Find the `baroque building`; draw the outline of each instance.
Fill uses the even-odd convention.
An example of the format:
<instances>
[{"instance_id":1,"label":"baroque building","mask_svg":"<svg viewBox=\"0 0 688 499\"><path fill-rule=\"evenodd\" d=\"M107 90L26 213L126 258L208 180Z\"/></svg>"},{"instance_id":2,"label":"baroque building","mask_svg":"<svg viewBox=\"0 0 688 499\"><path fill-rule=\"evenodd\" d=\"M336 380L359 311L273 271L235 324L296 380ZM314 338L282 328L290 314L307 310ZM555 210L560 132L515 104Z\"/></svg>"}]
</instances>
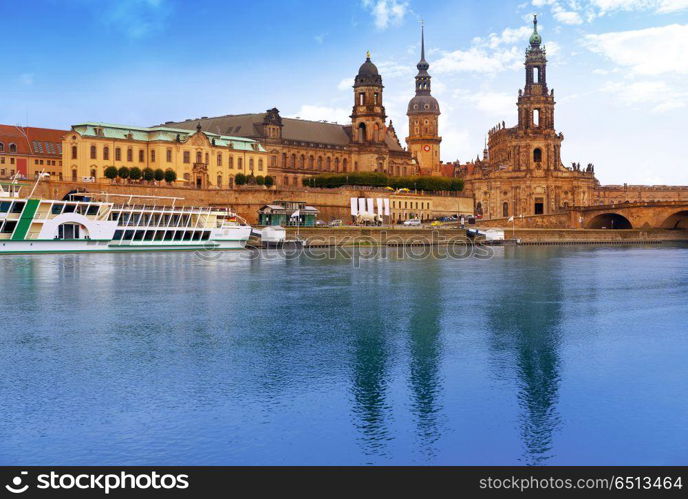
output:
<instances>
[{"instance_id":1,"label":"baroque building","mask_svg":"<svg viewBox=\"0 0 688 499\"><path fill-rule=\"evenodd\" d=\"M406 139L409 151L419 164L419 173L425 175L441 175L441 169L440 144L442 139L439 135L439 121L440 110L438 102L431 94L431 77L428 72L429 64L425 58L424 27L421 27L421 58L417 65L418 73L415 79L415 95L409 103L407 111L409 130L409 135Z\"/></svg>"},{"instance_id":2,"label":"baroque building","mask_svg":"<svg viewBox=\"0 0 688 499\"><path fill-rule=\"evenodd\" d=\"M232 188L236 174L269 176L266 151L258 142L241 137L226 136L203 131L198 124L194 130L165 127L144 128L100 123L86 123L72 126L71 132L65 132L62 144L63 156L63 180L80 181L86 180L97 181L105 179L104 170L110 166L146 169L173 169L177 175L177 184L200 188Z\"/></svg>"},{"instance_id":3,"label":"baroque building","mask_svg":"<svg viewBox=\"0 0 688 499\"><path fill-rule=\"evenodd\" d=\"M282 117L276 107L263 113L230 115L190 119L180 122L167 122L161 126L186 129L192 129L199 125L205 130L215 133L258 141L267 150L268 164L277 186L301 186L304 177L322 173L378 172L399 176L420 174L418 163L412 154L402 147L391 121L387 122L387 117L384 106L382 77L368 53L353 82L353 105L350 123L346 124ZM427 97L434 100L429 94L429 75Z\"/></svg>"},{"instance_id":4,"label":"baroque building","mask_svg":"<svg viewBox=\"0 0 688 499\"><path fill-rule=\"evenodd\" d=\"M26 179L34 179L38 173L44 172L58 179L62 178L62 137L67 131L63 130L7 125L0 125L0 178L8 179L17 176Z\"/></svg>"},{"instance_id":5,"label":"baroque building","mask_svg":"<svg viewBox=\"0 0 688 499\"><path fill-rule=\"evenodd\" d=\"M574 164L571 168L564 166L561 159L561 146L564 136L555 130L555 109L554 90L549 89L547 82L547 65L546 50L537 29L537 16L533 22L533 30L525 56L525 84L523 90L519 90L517 103L518 121L516 126L509 128L502 122L489 131L483 158L461 166L459 174L465 179L465 189L474 195L476 213L487 218L548 214L570 206L583 206L593 203L597 182L592 164L583 169Z\"/></svg>"}]
</instances>

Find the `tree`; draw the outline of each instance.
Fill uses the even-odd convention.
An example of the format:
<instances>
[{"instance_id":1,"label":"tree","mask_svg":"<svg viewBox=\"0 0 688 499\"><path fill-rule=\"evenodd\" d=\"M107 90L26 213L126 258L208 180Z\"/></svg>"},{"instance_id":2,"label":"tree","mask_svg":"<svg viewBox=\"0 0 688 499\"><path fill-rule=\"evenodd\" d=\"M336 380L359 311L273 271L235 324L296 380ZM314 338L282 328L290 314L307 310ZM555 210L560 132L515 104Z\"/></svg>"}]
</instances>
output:
<instances>
[{"instance_id":1,"label":"tree","mask_svg":"<svg viewBox=\"0 0 688 499\"><path fill-rule=\"evenodd\" d=\"M265 179L265 185L266 187L270 187L274 185L274 178L271 176L266 176Z\"/></svg>"},{"instance_id":2,"label":"tree","mask_svg":"<svg viewBox=\"0 0 688 499\"><path fill-rule=\"evenodd\" d=\"M265 177L261 175L259 175L255 177L255 183L260 186L265 185Z\"/></svg>"},{"instance_id":3,"label":"tree","mask_svg":"<svg viewBox=\"0 0 688 499\"><path fill-rule=\"evenodd\" d=\"M111 180L114 180L118 175L118 169L114 166L110 166L105 169L104 173L105 177Z\"/></svg>"},{"instance_id":4,"label":"tree","mask_svg":"<svg viewBox=\"0 0 688 499\"><path fill-rule=\"evenodd\" d=\"M153 181L155 177L155 173L153 169L148 167L144 168L142 172L142 176L145 181L149 182Z\"/></svg>"},{"instance_id":5,"label":"tree","mask_svg":"<svg viewBox=\"0 0 688 499\"><path fill-rule=\"evenodd\" d=\"M165 179L165 171L159 168L154 171L154 179L159 182Z\"/></svg>"},{"instance_id":6,"label":"tree","mask_svg":"<svg viewBox=\"0 0 688 499\"><path fill-rule=\"evenodd\" d=\"M129 170L129 175L130 179L135 180L140 180L142 176L142 172L140 168L135 166Z\"/></svg>"},{"instance_id":7,"label":"tree","mask_svg":"<svg viewBox=\"0 0 688 499\"><path fill-rule=\"evenodd\" d=\"M172 183L176 181L177 177L177 176L176 172L172 169L167 169L164 173L164 180L168 183Z\"/></svg>"},{"instance_id":8,"label":"tree","mask_svg":"<svg viewBox=\"0 0 688 499\"><path fill-rule=\"evenodd\" d=\"M241 173L236 174L236 175L234 180L236 185L245 185L247 182L247 176Z\"/></svg>"},{"instance_id":9,"label":"tree","mask_svg":"<svg viewBox=\"0 0 688 499\"><path fill-rule=\"evenodd\" d=\"M130 172L128 167L123 166L118 169L118 177L122 179L126 179L129 178Z\"/></svg>"}]
</instances>

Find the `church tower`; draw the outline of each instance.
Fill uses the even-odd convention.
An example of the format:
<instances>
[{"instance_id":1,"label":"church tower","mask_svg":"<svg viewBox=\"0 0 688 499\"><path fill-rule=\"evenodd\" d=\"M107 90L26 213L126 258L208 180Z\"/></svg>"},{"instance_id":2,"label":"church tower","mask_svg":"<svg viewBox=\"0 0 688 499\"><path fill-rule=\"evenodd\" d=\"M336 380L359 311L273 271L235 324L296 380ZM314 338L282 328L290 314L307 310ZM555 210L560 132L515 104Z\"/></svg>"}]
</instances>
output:
<instances>
[{"instance_id":1,"label":"church tower","mask_svg":"<svg viewBox=\"0 0 688 499\"><path fill-rule=\"evenodd\" d=\"M415 78L415 95L408 104L407 114L409 121L409 135L406 139L408 149L412 156L416 158L422 174L430 175L440 175L440 144L442 139L438 134L438 122L440 111L438 102L431 94L431 77L428 73L429 65L425 58L424 39L424 27L421 25L421 58L417 65L418 73Z\"/></svg>"},{"instance_id":2,"label":"church tower","mask_svg":"<svg viewBox=\"0 0 688 499\"><path fill-rule=\"evenodd\" d=\"M382 78L379 73L377 68L371 61L369 51L366 56L366 60L360 67L354 82L354 96L355 100L351 117L352 121L352 141L359 144L378 145L385 143L385 122L386 116L382 98L383 94Z\"/></svg>"},{"instance_id":3,"label":"church tower","mask_svg":"<svg viewBox=\"0 0 688 499\"><path fill-rule=\"evenodd\" d=\"M533 26L534 30L529 41L529 46L526 50L525 69L525 86L523 91L519 91L518 106L518 128L525 131L539 131L554 130L554 110L555 104L553 92L548 90L546 78L546 67L547 63L545 47L541 47L542 39L537 30L537 16L534 16Z\"/></svg>"}]
</instances>

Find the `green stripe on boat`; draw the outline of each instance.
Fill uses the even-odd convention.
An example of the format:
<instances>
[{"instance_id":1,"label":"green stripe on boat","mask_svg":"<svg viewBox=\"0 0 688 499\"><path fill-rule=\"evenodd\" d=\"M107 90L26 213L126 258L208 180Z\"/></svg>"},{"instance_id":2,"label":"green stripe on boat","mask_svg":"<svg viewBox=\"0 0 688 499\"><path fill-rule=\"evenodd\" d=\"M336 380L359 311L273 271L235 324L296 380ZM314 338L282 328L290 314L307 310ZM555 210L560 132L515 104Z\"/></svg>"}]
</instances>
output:
<instances>
[{"instance_id":1,"label":"green stripe on boat","mask_svg":"<svg viewBox=\"0 0 688 499\"><path fill-rule=\"evenodd\" d=\"M11 239L16 241L19 240L25 240L35 214L40 203L40 200L36 199L29 199L26 203Z\"/></svg>"}]
</instances>

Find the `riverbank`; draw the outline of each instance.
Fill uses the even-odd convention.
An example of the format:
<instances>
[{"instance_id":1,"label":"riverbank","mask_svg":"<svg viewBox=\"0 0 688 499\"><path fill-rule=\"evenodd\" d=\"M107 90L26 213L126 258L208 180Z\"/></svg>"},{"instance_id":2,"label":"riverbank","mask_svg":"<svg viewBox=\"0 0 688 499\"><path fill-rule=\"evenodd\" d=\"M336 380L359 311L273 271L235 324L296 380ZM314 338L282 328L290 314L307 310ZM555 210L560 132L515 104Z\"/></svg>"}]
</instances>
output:
<instances>
[{"instance_id":1,"label":"riverbank","mask_svg":"<svg viewBox=\"0 0 688 499\"><path fill-rule=\"evenodd\" d=\"M304 241L307 246L314 247L379 245L388 246L413 245L446 245L468 240L466 230L452 227L430 228L412 228L396 226L384 227L359 227L346 226L331 228L287 228L287 240L299 239ZM660 244L664 242L688 241L688 231L655 229L651 230L558 229L504 229L504 236L507 241L517 241L521 244L538 245L598 244L602 245L615 244L623 245L644 244Z\"/></svg>"}]
</instances>

